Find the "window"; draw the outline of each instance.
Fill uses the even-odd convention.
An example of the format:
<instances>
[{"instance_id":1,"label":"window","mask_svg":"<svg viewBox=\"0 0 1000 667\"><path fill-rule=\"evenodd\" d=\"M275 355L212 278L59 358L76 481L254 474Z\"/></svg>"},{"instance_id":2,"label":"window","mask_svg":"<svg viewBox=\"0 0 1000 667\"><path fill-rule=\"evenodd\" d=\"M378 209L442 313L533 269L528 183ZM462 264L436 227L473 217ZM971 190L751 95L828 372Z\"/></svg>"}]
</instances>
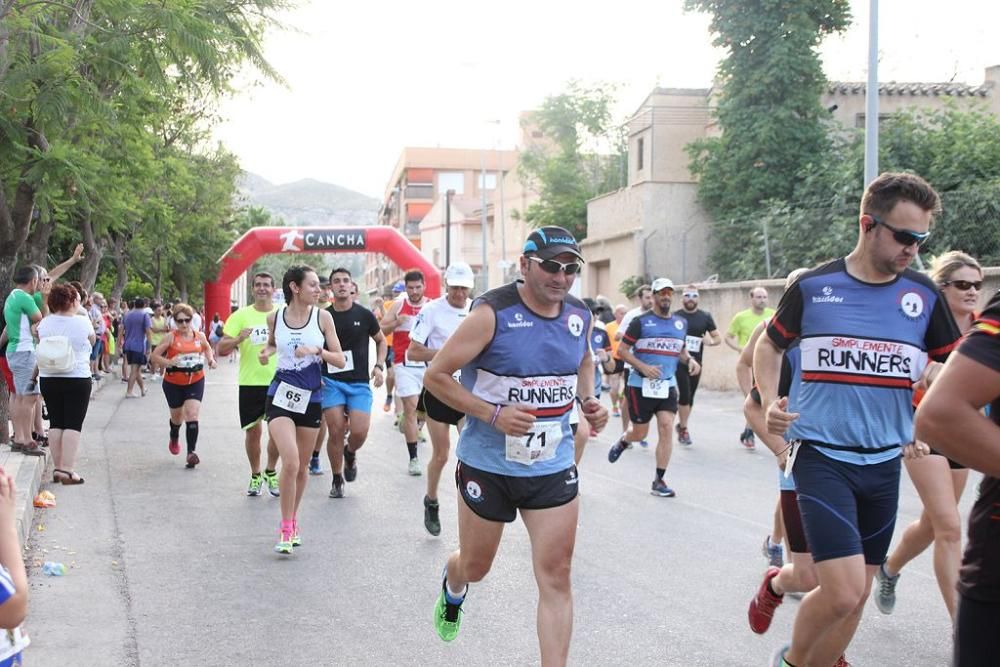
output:
<instances>
[{"instance_id":1,"label":"window","mask_svg":"<svg viewBox=\"0 0 1000 667\"><path fill-rule=\"evenodd\" d=\"M637 141L637 148L636 152L637 158L637 164L636 168L638 172L644 169L644 138L639 138Z\"/></svg>"},{"instance_id":2,"label":"window","mask_svg":"<svg viewBox=\"0 0 1000 667\"><path fill-rule=\"evenodd\" d=\"M477 175L477 184L480 189L492 190L496 190L496 174L487 172L485 175L485 187L483 184L484 182L483 173L479 172Z\"/></svg>"},{"instance_id":3,"label":"window","mask_svg":"<svg viewBox=\"0 0 1000 667\"><path fill-rule=\"evenodd\" d=\"M438 172L438 192L439 196L444 195L449 190L453 190L458 195L464 194L464 189L465 177L463 172Z\"/></svg>"}]
</instances>

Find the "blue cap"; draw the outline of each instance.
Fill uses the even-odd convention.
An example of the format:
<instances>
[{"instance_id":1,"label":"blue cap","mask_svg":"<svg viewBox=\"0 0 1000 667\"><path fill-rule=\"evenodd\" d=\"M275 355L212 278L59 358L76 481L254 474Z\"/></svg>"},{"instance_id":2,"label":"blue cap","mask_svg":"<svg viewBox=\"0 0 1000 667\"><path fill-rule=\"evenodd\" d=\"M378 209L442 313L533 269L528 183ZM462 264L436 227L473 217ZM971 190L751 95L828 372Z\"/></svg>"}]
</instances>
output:
<instances>
[{"instance_id":1,"label":"blue cap","mask_svg":"<svg viewBox=\"0 0 1000 667\"><path fill-rule=\"evenodd\" d=\"M392 290L393 293L400 293L405 291L405 286L402 281L398 281L393 285Z\"/></svg>"},{"instance_id":2,"label":"blue cap","mask_svg":"<svg viewBox=\"0 0 1000 667\"><path fill-rule=\"evenodd\" d=\"M557 226L545 226L530 233L523 247L523 254L531 254L544 259L551 259L563 253L570 253L582 260L583 258L576 240L568 230Z\"/></svg>"}]
</instances>

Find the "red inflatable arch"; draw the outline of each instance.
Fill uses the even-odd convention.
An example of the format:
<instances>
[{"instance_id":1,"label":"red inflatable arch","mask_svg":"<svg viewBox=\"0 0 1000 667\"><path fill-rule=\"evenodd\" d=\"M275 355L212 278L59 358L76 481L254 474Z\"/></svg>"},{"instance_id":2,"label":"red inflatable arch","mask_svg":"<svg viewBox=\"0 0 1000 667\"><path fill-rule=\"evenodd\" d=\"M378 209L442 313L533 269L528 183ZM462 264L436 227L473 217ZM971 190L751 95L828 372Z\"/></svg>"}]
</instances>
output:
<instances>
[{"instance_id":1,"label":"red inflatable arch","mask_svg":"<svg viewBox=\"0 0 1000 667\"><path fill-rule=\"evenodd\" d=\"M219 260L220 268L217 280L205 283L205 311L208 322L217 311L224 320L229 316L231 285L260 257L268 254L289 253L372 252L382 252L400 267L420 269L424 274L426 283L425 294L433 299L441 294L441 277L439 271L397 229L386 226L364 227L323 228L317 227L260 227L252 229L239 238ZM280 283L281 276L275 276Z\"/></svg>"}]
</instances>

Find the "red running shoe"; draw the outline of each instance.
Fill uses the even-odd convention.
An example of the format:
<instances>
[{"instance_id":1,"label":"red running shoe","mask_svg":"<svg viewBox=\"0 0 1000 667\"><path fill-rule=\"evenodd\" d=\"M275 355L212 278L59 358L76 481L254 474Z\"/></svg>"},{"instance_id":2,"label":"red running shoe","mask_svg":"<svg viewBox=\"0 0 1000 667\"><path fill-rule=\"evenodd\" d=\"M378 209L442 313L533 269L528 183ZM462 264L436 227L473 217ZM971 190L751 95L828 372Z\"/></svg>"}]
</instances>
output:
<instances>
[{"instance_id":1,"label":"red running shoe","mask_svg":"<svg viewBox=\"0 0 1000 667\"><path fill-rule=\"evenodd\" d=\"M833 667L851 667L850 663L846 660L846 656L842 655L834 665Z\"/></svg>"},{"instance_id":2,"label":"red running shoe","mask_svg":"<svg viewBox=\"0 0 1000 667\"><path fill-rule=\"evenodd\" d=\"M175 439L170 439L168 446L169 452L173 455L178 455L180 452L179 440Z\"/></svg>"},{"instance_id":3,"label":"red running shoe","mask_svg":"<svg viewBox=\"0 0 1000 667\"><path fill-rule=\"evenodd\" d=\"M775 609L783 602L783 595L779 596L772 593L769 587L769 582L780 573L780 568L771 566L766 572L764 579L750 605L748 612L749 626L754 633L763 634L769 629Z\"/></svg>"},{"instance_id":4,"label":"red running shoe","mask_svg":"<svg viewBox=\"0 0 1000 667\"><path fill-rule=\"evenodd\" d=\"M189 452L187 456L186 463L186 468L194 468L200 461L198 455L194 452Z\"/></svg>"}]
</instances>

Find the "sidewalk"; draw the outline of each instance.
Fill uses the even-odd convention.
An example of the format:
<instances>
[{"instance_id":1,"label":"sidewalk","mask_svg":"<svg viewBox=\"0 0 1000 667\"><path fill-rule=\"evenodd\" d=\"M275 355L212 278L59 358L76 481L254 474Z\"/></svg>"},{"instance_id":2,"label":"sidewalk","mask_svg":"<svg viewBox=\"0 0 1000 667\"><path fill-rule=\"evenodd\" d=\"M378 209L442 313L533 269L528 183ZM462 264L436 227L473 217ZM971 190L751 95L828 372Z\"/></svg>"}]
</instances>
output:
<instances>
[{"instance_id":1,"label":"sidewalk","mask_svg":"<svg viewBox=\"0 0 1000 667\"><path fill-rule=\"evenodd\" d=\"M22 548L26 545L34 517L35 510L32 500L39 491L43 475L48 473L50 456L47 449L43 456L28 456L12 451L8 445L0 449L0 466L14 479L17 491L16 524ZM104 385L108 382L108 378L117 378L113 372L94 385L91 396L92 401Z\"/></svg>"}]
</instances>

